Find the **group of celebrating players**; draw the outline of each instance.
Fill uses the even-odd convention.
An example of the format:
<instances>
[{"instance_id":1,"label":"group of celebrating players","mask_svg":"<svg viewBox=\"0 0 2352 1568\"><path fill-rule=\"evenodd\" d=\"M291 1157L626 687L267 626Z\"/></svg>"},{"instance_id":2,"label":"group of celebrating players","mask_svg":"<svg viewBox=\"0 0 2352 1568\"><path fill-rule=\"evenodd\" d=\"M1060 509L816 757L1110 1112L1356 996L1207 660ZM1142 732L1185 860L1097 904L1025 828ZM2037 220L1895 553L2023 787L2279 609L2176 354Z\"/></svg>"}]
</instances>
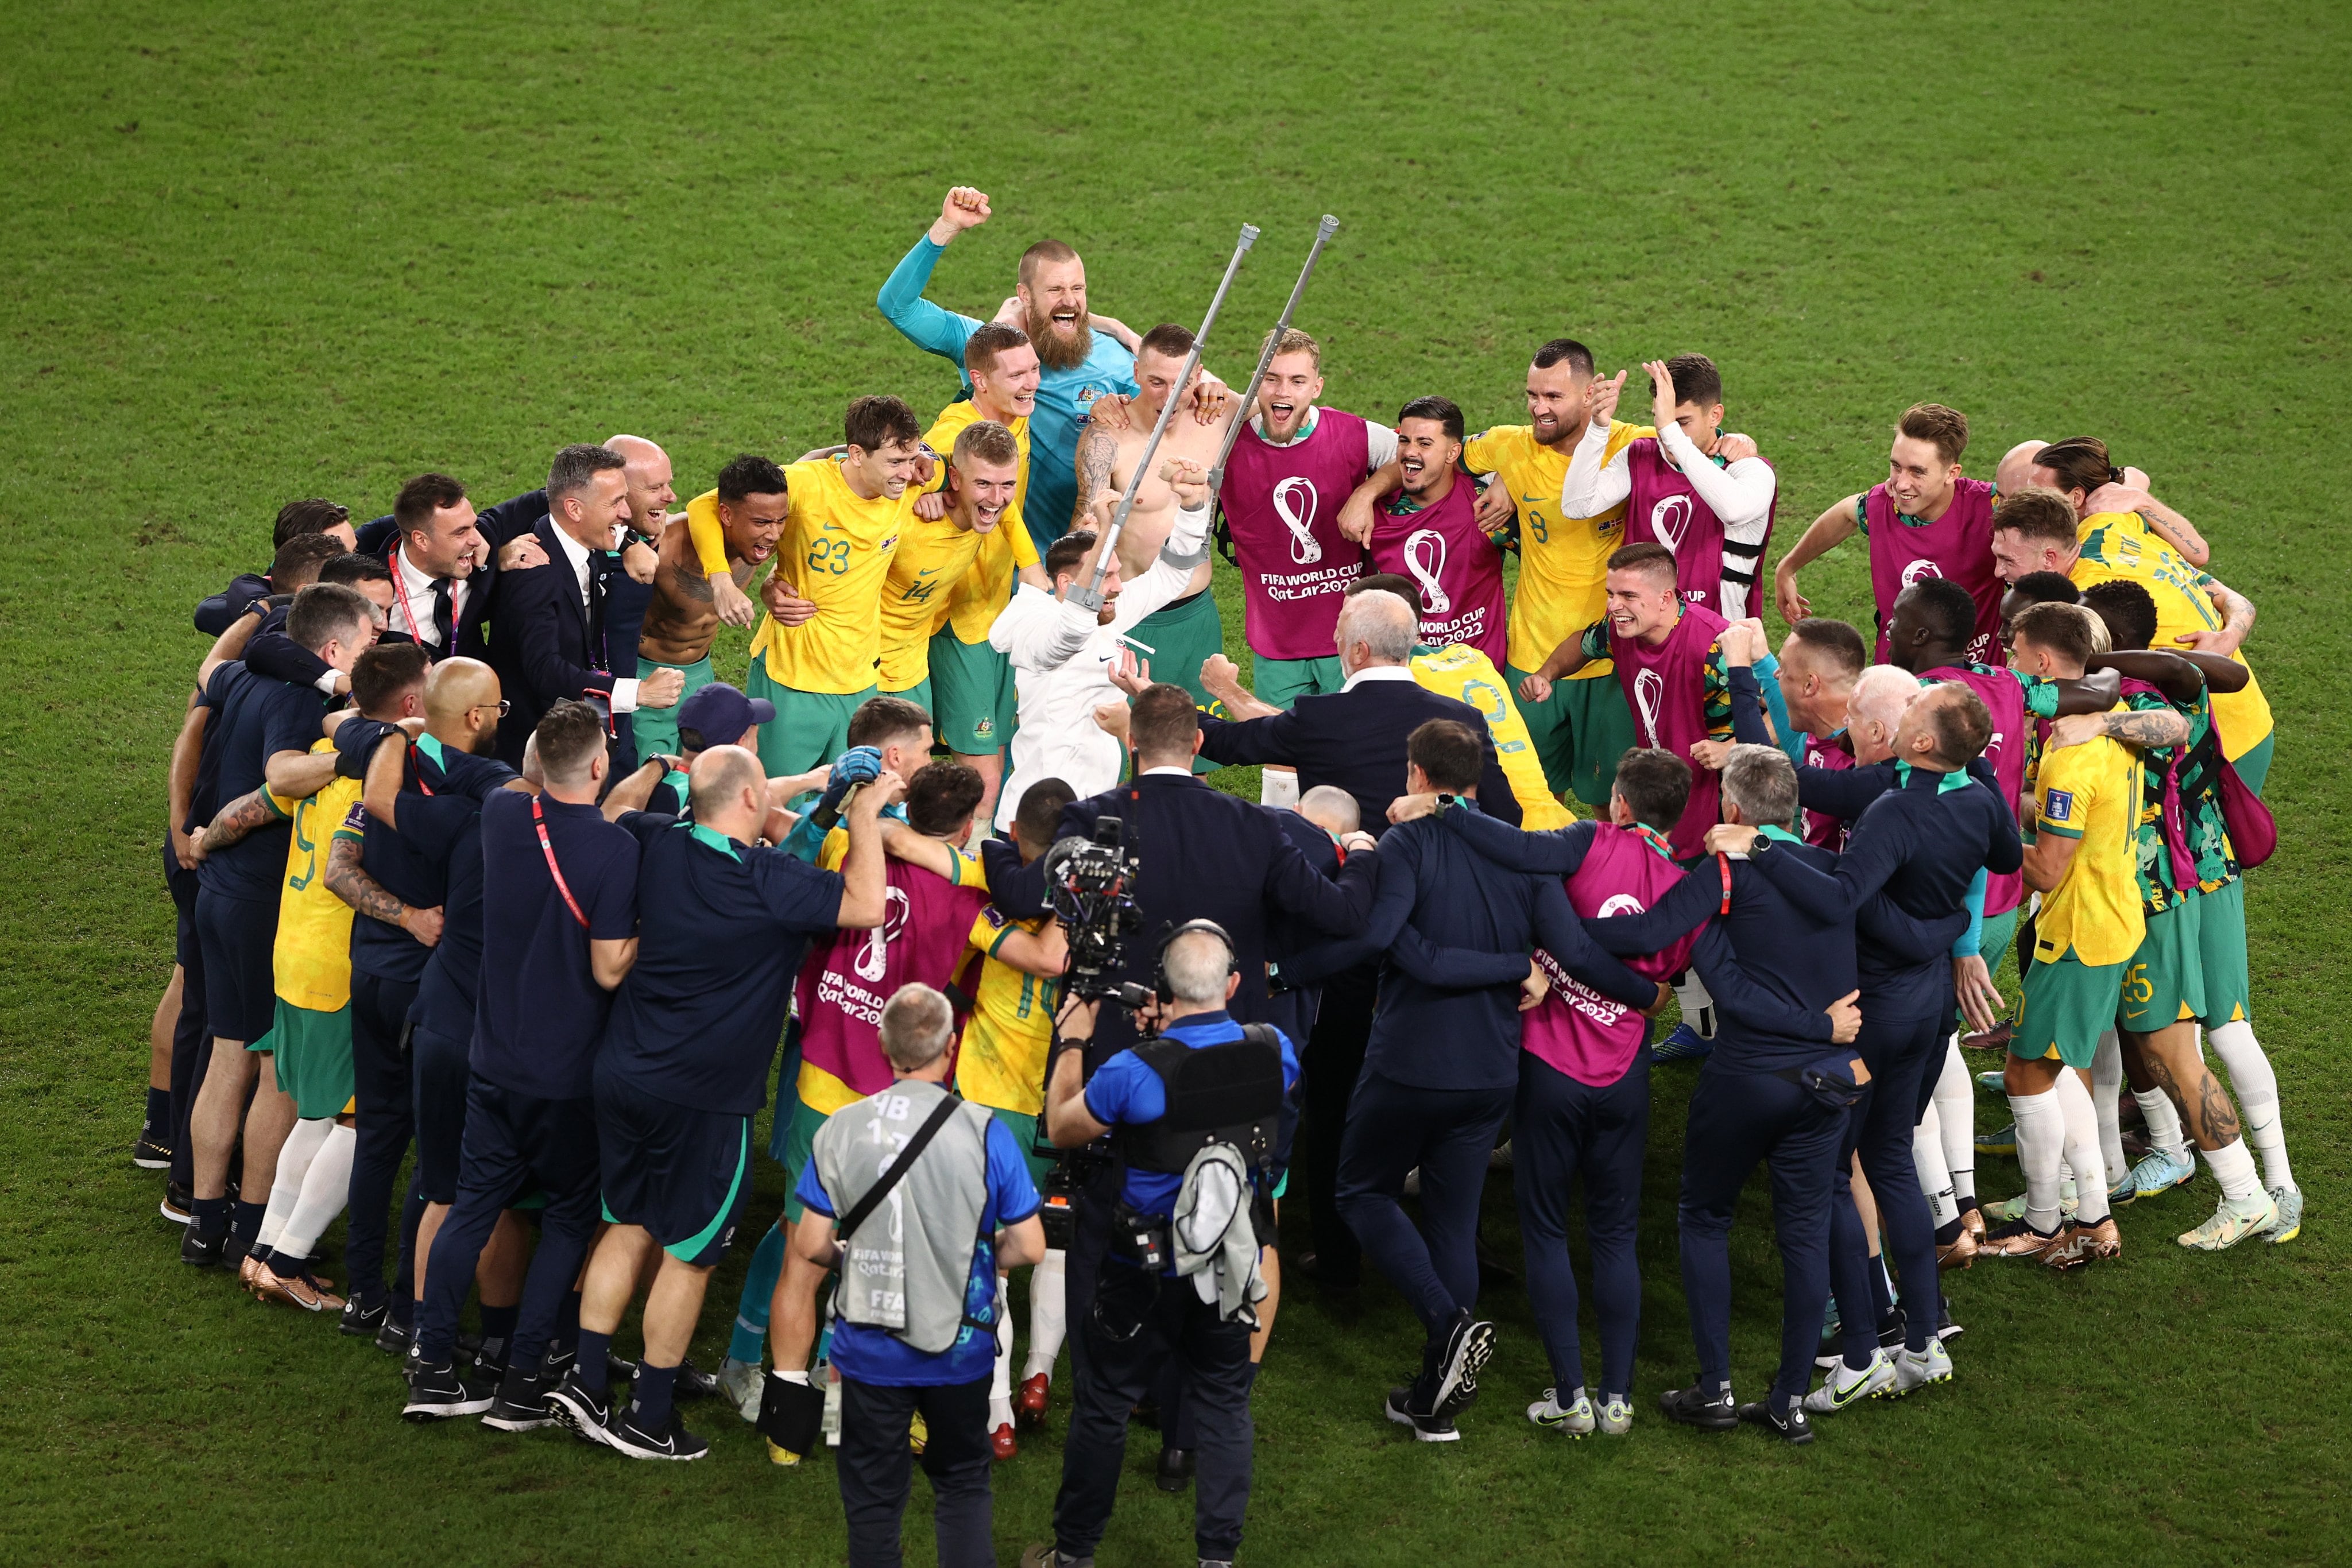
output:
<instances>
[{"instance_id":1,"label":"group of celebrating players","mask_svg":"<svg viewBox=\"0 0 2352 1568\"><path fill-rule=\"evenodd\" d=\"M717 1395L756 1417L772 1382L822 1385L837 1349L817 1320L829 1255L797 1228L835 1211L811 1160L829 1119L910 1071L885 1017L907 987L950 997L931 1071L1008 1127L1026 1166L996 1224L1025 1218L1066 945L1050 913L1000 907L980 851L1014 870L1046 854L1068 805L1119 785L1150 693L1172 685L1237 727L1361 684L1360 643L1482 719L1476 741L1507 789L1454 777L1434 741L1379 796L1269 765L1263 804L1365 854L1391 823L1434 816L1491 860L1561 878L1588 930L1658 993L1633 1009L1538 953L1519 1018L1530 1071L1643 1103L1621 1133L1547 1132L1525 1085L1510 1128L1523 1219L1555 1380L1529 1417L1578 1434L1631 1424L1630 1277L1650 1061L1711 1058L1706 1073L1773 1073L1836 1108L1804 1197L1793 1133L1759 1134L1780 1199L1821 1223L1781 1212L1793 1347L1759 1419L1802 1441L1813 1415L1951 1375L1937 1274L1987 1254L2065 1270L2121 1254L2115 1208L2190 1182L2200 1150L2220 1197L2184 1247L2291 1240L2302 1222L2272 1071L2251 1027L2242 870L2267 853L2271 713L2242 651L2254 607L2211 575L2199 533L2091 438L2013 446L1992 482L1966 476L1967 419L1924 402L1895 422L1886 478L1823 509L1769 580L1787 637L1770 650L1760 618L1778 475L1749 438L1725 431L1722 378L1696 353L1647 364L1649 423L1616 418L1626 381L1564 337L1531 356L1525 423L1469 434L1454 401L1422 395L1385 423L1323 404L1325 345L1286 329L1254 388L1201 371L1182 326L1137 332L1089 308L1084 265L1066 245L1032 246L995 320L956 315L924 298L943 249L990 214L986 195L960 186L879 291L885 318L965 379L928 428L895 396L852 400L839 444L788 463L739 456L680 509L662 449L636 436L563 448L543 489L478 513L456 479L421 475L370 525L321 500L283 510L271 567L199 609L214 634L173 758L167 871L182 918L175 978L158 1009L142 1166L169 1166L184 1256L406 1356L409 1416L475 1415L510 1431L559 1422L634 1458L698 1457L673 1400ZM993 1458L1045 1416L1065 1330L1061 1250L999 1252L993 1325L961 1351L986 1379ZM785 1037L772 1141L793 1196L757 1247L727 1357L704 1374L684 1354L751 1185L751 1133ZM1702 1243L1729 1197L1702 1194L1696 1151L1684 1192L1684 1259L1703 1372L1664 1412L1700 1427L1736 1420ZM1566 1260L1565 1195L1580 1180L1588 1207L1605 1373L1587 1397ZM1874 626L1813 616L1798 574L1858 532L1869 551ZM1390 1405L1422 1437L1447 1437L1482 1357L1433 1326L1438 1384ZM1224 658L1210 537L1218 525L1243 588L1251 682ZM1973 1168L1979 1149L2014 1150L2025 1192L1981 1204ZM1026 1360L1016 1379L1002 1273L1031 1261ZM717 680L709 654L720 623L754 628L743 687ZM1853 976L1848 993L1810 1009L1776 966ZM321 1235L349 1208L341 1294L314 1269ZM1692 1148L1739 1146L1714 1107L1693 1102ZM1784 930L1742 932L1741 896L1785 900ZM609 1342L642 1295L643 1361L621 1362ZM2005 1094L2012 1125L1978 1135L1972 1100ZM2013 941L2023 981L2012 1011L1992 980ZM1648 1023L1671 989L1683 1021L1654 1046ZM1999 1071L1972 1075L1964 1048L2007 1052Z\"/></svg>"}]
</instances>

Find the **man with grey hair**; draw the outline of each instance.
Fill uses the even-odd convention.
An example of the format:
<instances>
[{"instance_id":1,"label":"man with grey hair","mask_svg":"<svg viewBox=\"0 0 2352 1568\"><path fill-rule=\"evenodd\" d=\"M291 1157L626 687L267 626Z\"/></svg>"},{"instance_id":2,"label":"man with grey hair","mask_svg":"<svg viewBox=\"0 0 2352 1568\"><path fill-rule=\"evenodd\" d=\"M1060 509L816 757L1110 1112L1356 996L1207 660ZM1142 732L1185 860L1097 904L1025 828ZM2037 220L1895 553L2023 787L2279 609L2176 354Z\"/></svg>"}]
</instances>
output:
<instances>
[{"instance_id":1,"label":"man with grey hair","mask_svg":"<svg viewBox=\"0 0 2352 1568\"><path fill-rule=\"evenodd\" d=\"M491 619L488 652L512 711L500 730L499 759L513 767L539 719L559 699L588 697L604 702L614 715L672 706L679 699L684 676L669 669L644 678L614 675L606 601L622 531L633 517L626 458L606 446L577 444L560 449L551 463L546 495L550 512L533 530L547 556L547 564L505 574L499 583L497 612Z\"/></svg>"},{"instance_id":2,"label":"man with grey hair","mask_svg":"<svg viewBox=\"0 0 2352 1568\"><path fill-rule=\"evenodd\" d=\"M1484 758L1477 789L1482 810L1517 827L1522 820L1521 807L1503 772L1485 716L1469 705L1419 685L1410 665L1419 629L1418 608L1396 593L1374 591L1351 596L1340 612L1334 640L1344 684L1337 693L1302 695L1287 711L1236 722L1203 714L1201 756L1219 764L1272 764L1296 768L1301 790L1334 785L1357 799L1360 818L1377 836L1387 829L1387 810L1405 774L1409 737L1423 725L1437 718L1468 725L1479 737Z\"/></svg>"},{"instance_id":3,"label":"man with grey hair","mask_svg":"<svg viewBox=\"0 0 2352 1568\"><path fill-rule=\"evenodd\" d=\"M883 1007L877 1031L894 1077L890 1088L837 1110L818 1132L796 1191L803 1208L793 1241L803 1260L842 1270L831 1359L842 1378L841 1441L836 1466L853 1564L898 1563L900 1520L910 1488L910 1419L919 1412L929 1432L920 1458L934 1491L939 1563L948 1565L992 1563L988 1387L994 1354L998 1271L1040 1261L1045 1250L1038 1197L1022 1151L1003 1122L948 1092L954 1017L942 992L914 982L899 988ZM773 1442L780 1433L806 1449L822 1396L772 1380L761 1423Z\"/></svg>"}]
</instances>

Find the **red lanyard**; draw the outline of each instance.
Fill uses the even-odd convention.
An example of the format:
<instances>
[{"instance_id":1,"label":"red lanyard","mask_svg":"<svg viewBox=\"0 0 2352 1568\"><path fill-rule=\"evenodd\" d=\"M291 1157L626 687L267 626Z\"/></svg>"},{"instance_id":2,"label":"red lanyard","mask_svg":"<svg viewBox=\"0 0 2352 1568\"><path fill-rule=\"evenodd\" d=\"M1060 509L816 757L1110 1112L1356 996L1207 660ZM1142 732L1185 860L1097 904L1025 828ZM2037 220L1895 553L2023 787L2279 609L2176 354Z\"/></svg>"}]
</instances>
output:
<instances>
[{"instance_id":1,"label":"red lanyard","mask_svg":"<svg viewBox=\"0 0 2352 1568\"><path fill-rule=\"evenodd\" d=\"M590 923L571 891L553 853L540 800L534 795L531 803L531 811L538 838L554 883L572 915L582 928L588 929Z\"/></svg>"},{"instance_id":2,"label":"red lanyard","mask_svg":"<svg viewBox=\"0 0 2352 1568\"><path fill-rule=\"evenodd\" d=\"M412 639L421 644L425 642L419 630L419 625L405 585L404 573L404 545L396 545L391 559L394 581L400 597L401 607L404 617L409 622L408 632Z\"/></svg>"},{"instance_id":3,"label":"red lanyard","mask_svg":"<svg viewBox=\"0 0 2352 1568\"><path fill-rule=\"evenodd\" d=\"M1719 852L1716 857L1720 873L1722 892L1718 915L1728 915L1732 901L1733 882L1728 856Z\"/></svg>"}]
</instances>

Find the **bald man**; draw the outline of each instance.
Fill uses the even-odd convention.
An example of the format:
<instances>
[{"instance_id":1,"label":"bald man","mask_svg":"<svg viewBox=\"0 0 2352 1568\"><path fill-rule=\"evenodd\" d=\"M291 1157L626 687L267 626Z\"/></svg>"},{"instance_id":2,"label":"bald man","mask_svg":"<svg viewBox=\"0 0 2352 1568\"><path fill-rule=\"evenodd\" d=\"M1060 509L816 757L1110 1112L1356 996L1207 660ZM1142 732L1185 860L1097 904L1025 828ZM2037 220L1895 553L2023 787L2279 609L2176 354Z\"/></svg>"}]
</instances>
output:
<instances>
[{"instance_id":1,"label":"bald man","mask_svg":"<svg viewBox=\"0 0 2352 1568\"><path fill-rule=\"evenodd\" d=\"M2156 500L2149 493L2150 476L2135 466L2118 468L2105 484L2089 491L2083 515L2135 512L2194 565L2202 567L2210 563L2210 548L2185 516ZM2040 454L2052 444L2031 438L2010 448L1996 468L1995 502L2031 485L2053 487L2063 493L2069 486L2055 474L2038 461Z\"/></svg>"},{"instance_id":2,"label":"bald man","mask_svg":"<svg viewBox=\"0 0 2352 1568\"><path fill-rule=\"evenodd\" d=\"M677 499L669 456L649 438L618 434L605 444L624 457L629 516L620 538L619 564L625 570L610 574L604 591L604 622L612 669L625 674L636 669L641 629L653 596L656 552ZM614 761L623 763L651 749L636 741L636 724L646 719L675 732L675 708L616 715L614 728L620 743Z\"/></svg>"},{"instance_id":3,"label":"bald man","mask_svg":"<svg viewBox=\"0 0 2352 1568\"><path fill-rule=\"evenodd\" d=\"M455 796L478 809L480 798L516 777L492 756L503 705L498 675L486 663L462 656L439 661L426 681L424 726L412 741L405 731L369 720L350 720L338 734L338 771L370 786L334 834L326 872L327 887L356 911L351 944L353 1071L359 1121L352 1178L345 1331L378 1335L381 1347L404 1352L413 1314L410 1256L415 1236L404 1220L396 1292L388 1289L383 1271L394 1181L417 1125L422 1071L412 1061L410 1020L423 1000L427 968L441 958L456 853L446 836L426 831L431 801ZM456 1052L461 1072L471 1018L470 969L462 998L446 994L454 952L436 974L433 1014L460 1043ZM439 1167L425 1167L446 1153L454 1184L455 1145L440 1142L446 1120L428 1112L429 1130L420 1138L420 1181L430 1190ZM460 873L458 896L478 911L480 857L477 852ZM478 923L468 942L462 933L458 944L478 963Z\"/></svg>"}]
</instances>

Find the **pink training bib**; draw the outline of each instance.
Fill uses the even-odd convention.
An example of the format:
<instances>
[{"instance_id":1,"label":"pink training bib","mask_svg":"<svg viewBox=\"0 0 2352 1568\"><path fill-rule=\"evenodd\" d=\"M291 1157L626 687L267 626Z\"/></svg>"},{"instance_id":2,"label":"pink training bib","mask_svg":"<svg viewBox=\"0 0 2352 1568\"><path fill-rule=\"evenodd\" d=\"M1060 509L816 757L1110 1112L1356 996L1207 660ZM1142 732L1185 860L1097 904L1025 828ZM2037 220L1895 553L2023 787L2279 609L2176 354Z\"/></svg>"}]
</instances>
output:
<instances>
[{"instance_id":1,"label":"pink training bib","mask_svg":"<svg viewBox=\"0 0 2352 1568\"><path fill-rule=\"evenodd\" d=\"M1506 602L1500 551L1475 521L1476 488L1458 476L1445 498L1433 505L1402 516L1380 507L1370 542L1375 571L1402 574L1416 583L1421 602L1420 641L1431 646L1472 643L1501 668L1506 661Z\"/></svg>"},{"instance_id":2,"label":"pink training bib","mask_svg":"<svg viewBox=\"0 0 2352 1568\"><path fill-rule=\"evenodd\" d=\"M957 887L926 869L895 860L887 862L886 920L873 930L841 930L821 944L813 943L795 986L804 1063L826 1072L860 1096L879 1092L892 1082L891 1069L877 1039L882 1007L899 988L913 981L944 989L963 955L972 921L989 900L986 889Z\"/></svg>"},{"instance_id":3,"label":"pink training bib","mask_svg":"<svg viewBox=\"0 0 2352 1568\"><path fill-rule=\"evenodd\" d=\"M1719 614L1696 603L1686 605L1675 626L1658 647L1619 636L1612 625L1608 641L1616 673L1635 721L1637 745L1669 750L1693 766L1692 788L1685 810L1671 838L1676 857L1686 861L1700 852L1706 831L1718 821L1719 775L1692 759L1691 749L1696 743L1711 738L1705 716L1705 669L1707 652L1728 624Z\"/></svg>"},{"instance_id":4,"label":"pink training bib","mask_svg":"<svg viewBox=\"0 0 2352 1568\"><path fill-rule=\"evenodd\" d=\"M1329 657L1335 651L1336 622L1349 583L1363 572L1364 552L1338 529L1339 511L1369 469L1367 423L1358 415L1318 407L1314 430L1304 440L1286 446L1271 446L1248 424L1240 432L1230 455L1220 500L1243 580L1247 645L1263 657L1290 660Z\"/></svg>"},{"instance_id":5,"label":"pink training bib","mask_svg":"<svg viewBox=\"0 0 2352 1568\"><path fill-rule=\"evenodd\" d=\"M1886 620L1900 591L1928 577L1943 577L1967 589L1976 604L1976 630L1966 653L1971 662L1989 663L1998 643L2000 605L2006 586L1998 576L1991 559L1992 486L1983 481L1961 478L1942 517L1920 527L1902 522L1884 484L1873 487L1864 498L1872 580L1879 626L1874 662L1887 662Z\"/></svg>"},{"instance_id":6,"label":"pink training bib","mask_svg":"<svg viewBox=\"0 0 2352 1568\"><path fill-rule=\"evenodd\" d=\"M1943 666L1919 674L1923 682L1956 681L1968 686L1984 701L1991 718L1991 734L1984 754L2013 815L2019 810L2023 791L2028 722L2022 688L2016 677L2005 670ZM1984 914L1989 916L2007 913L2021 904L2023 886L2021 873L1988 874Z\"/></svg>"},{"instance_id":7,"label":"pink training bib","mask_svg":"<svg viewBox=\"0 0 2352 1568\"><path fill-rule=\"evenodd\" d=\"M1850 825L1847 820L1809 809L1803 812L1806 841L1842 854L1843 851ZM1829 770L1850 770L1855 764L1851 751L1840 740L1806 734L1803 737L1803 762L1808 766Z\"/></svg>"},{"instance_id":8,"label":"pink training bib","mask_svg":"<svg viewBox=\"0 0 2352 1568\"><path fill-rule=\"evenodd\" d=\"M1719 614L1723 609L1721 593L1726 533L1721 521L1681 472L1665 460L1655 437L1633 440L1626 449L1632 487L1625 520L1624 543L1653 542L1664 545L1675 556L1678 589L1685 601ZM1772 514L1768 514L1765 536L1757 559L1760 564L1769 542Z\"/></svg>"},{"instance_id":9,"label":"pink training bib","mask_svg":"<svg viewBox=\"0 0 2352 1568\"><path fill-rule=\"evenodd\" d=\"M1600 1088L1621 1079L1644 1044L1647 1019L1641 1013L1583 985L1539 948L1535 957L1550 979L1551 988L1541 1004L1523 1016L1522 1048L1577 1082ZM1570 904L1580 917L1601 917L1643 913L1678 881L1684 873L1639 830L1602 824L1578 871L1563 883ZM1645 977L1659 981L1685 967L1697 934L1696 929L1659 954L1625 958L1625 966Z\"/></svg>"}]
</instances>

